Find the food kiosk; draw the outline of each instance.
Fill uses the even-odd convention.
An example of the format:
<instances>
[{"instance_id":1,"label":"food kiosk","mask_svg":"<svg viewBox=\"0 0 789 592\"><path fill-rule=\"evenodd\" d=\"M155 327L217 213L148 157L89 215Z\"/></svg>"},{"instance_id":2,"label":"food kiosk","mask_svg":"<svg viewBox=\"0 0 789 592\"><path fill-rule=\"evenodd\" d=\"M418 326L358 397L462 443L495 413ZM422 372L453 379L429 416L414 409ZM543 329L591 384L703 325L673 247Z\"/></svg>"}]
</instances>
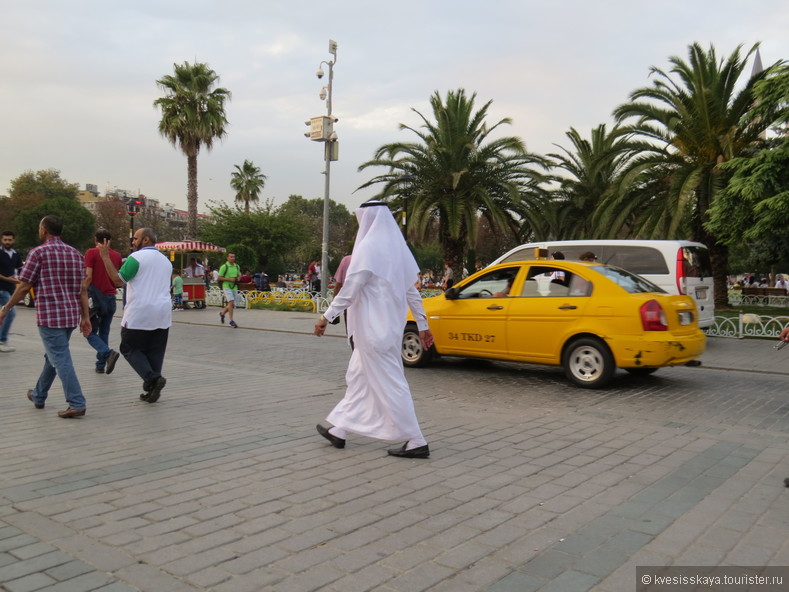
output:
<instances>
[{"instance_id":1,"label":"food kiosk","mask_svg":"<svg viewBox=\"0 0 789 592\"><path fill-rule=\"evenodd\" d=\"M156 248L168 255L175 268L183 272L193 256L202 263L203 254L209 252L226 252L225 248L216 246L202 241L171 241L155 243ZM184 302L191 302L195 308L201 309L206 307L206 287L204 277L185 277L182 273L184 294Z\"/></svg>"}]
</instances>

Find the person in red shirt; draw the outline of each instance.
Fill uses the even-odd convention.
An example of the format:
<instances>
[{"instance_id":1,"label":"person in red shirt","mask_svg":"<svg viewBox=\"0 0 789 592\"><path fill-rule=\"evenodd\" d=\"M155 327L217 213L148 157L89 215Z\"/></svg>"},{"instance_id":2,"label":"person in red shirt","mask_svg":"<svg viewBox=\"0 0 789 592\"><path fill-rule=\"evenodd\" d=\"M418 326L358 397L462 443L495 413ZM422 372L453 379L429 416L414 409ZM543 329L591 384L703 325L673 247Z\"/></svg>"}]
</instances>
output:
<instances>
[{"instance_id":1,"label":"person in red shirt","mask_svg":"<svg viewBox=\"0 0 789 592\"><path fill-rule=\"evenodd\" d=\"M87 339L89 343L96 351L95 373L112 374L120 354L109 347L109 336L112 320L117 308L116 293L116 287L108 275L98 249L95 247L87 250L84 257L86 273L85 284L93 303L91 320L92 330ZM109 243L111 236L107 230L99 229L95 234L95 245L102 244L105 240ZM116 269L120 269L122 262L121 254L110 248L110 258Z\"/></svg>"}]
</instances>

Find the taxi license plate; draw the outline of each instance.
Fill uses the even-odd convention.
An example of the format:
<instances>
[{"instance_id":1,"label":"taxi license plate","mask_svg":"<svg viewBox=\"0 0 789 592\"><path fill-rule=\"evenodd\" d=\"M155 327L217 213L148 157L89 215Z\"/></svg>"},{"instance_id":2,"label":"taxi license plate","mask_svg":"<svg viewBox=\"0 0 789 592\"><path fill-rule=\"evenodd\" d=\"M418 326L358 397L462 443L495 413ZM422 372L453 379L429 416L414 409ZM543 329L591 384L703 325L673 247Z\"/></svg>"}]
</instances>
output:
<instances>
[{"instance_id":1,"label":"taxi license plate","mask_svg":"<svg viewBox=\"0 0 789 592\"><path fill-rule=\"evenodd\" d=\"M689 311L679 311L678 315L679 317L679 321L680 325L684 326L692 324L693 319L693 313Z\"/></svg>"}]
</instances>

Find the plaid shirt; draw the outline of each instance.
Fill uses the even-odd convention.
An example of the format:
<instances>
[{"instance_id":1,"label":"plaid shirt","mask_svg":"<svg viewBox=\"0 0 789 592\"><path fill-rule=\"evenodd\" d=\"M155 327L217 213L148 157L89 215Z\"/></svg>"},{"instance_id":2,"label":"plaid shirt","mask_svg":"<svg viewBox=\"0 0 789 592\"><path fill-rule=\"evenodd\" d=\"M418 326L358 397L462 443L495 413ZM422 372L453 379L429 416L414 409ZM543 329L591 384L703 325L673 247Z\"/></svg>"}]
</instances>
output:
<instances>
[{"instance_id":1,"label":"plaid shirt","mask_svg":"<svg viewBox=\"0 0 789 592\"><path fill-rule=\"evenodd\" d=\"M81 284L85 276L83 256L76 249L66 244L58 237L54 237L30 251L24 266L19 274L19 279L33 285L35 289L35 302L37 325L52 328L73 328L79 326L81 314L81 302L80 298Z\"/></svg>"}]
</instances>

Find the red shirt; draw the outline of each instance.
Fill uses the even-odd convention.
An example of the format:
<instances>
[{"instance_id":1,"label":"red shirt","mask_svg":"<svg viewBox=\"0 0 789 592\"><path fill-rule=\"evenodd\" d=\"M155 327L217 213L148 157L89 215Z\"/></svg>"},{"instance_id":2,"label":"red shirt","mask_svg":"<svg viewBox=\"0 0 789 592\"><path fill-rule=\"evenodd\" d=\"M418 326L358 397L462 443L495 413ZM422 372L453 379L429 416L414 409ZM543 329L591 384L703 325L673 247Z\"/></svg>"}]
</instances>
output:
<instances>
[{"instance_id":1,"label":"red shirt","mask_svg":"<svg viewBox=\"0 0 789 592\"><path fill-rule=\"evenodd\" d=\"M81 284L85 276L83 258L79 251L63 242L59 237L52 237L43 244L31 250L19 275L19 280L32 284L35 289L35 298L37 325L52 328L74 328L79 325L81 314Z\"/></svg>"},{"instance_id":2,"label":"red shirt","mask_svg":"<svg viewBox=\"0 0 789 592\"><path fill-rule=\"evenodd\" d=\"M97 248L94 247L86 251L84 258L85 267L92 269L92 282L104 295L114 295L116 292L116 287L107 273L106 268ZM122 262L122 256L116 251L110 249L109 254L111 260L116 269L120 269Z\"/></svg>"},{"instance_id":3,"label":"red shirt","mask_svg":"<svg viewBox=\"0 0 789 592\"><path fill-rule=\"evenodd\" d=\"M335 281L339 283L344 283L346 278L348 268L350 264L351 260L351 255L345 255L342 259L334 275Z\"/></svg>"}]
</instances>

